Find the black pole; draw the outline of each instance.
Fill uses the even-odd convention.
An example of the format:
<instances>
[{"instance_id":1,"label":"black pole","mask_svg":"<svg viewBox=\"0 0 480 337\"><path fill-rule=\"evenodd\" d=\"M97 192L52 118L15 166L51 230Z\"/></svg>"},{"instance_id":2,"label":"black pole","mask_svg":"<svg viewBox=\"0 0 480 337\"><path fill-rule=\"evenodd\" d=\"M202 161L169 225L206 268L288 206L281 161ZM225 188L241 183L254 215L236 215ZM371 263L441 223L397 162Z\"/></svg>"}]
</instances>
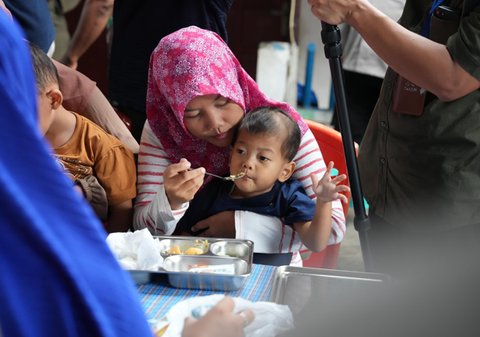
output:
<instances>
[{"instance_id":1,"label":"black pole","mask_svg":"<svg viewBox=\"0 0 480 337\"><path fill-rule=\"evenodd\" d=\"M342 49L340 31L338 27L333 25L328 24L322 21L322 30L321 35L324 46L325 55L329 62L335 96L336 106L336 111L341 133L350 183L351 193L354 209L354 226L359 235L363 258L366 270L371 272L371 259L369 242L368 237L368 231L370 227L370 222L367 216L363 200L363 194L361 186L357 160L349 119L347 104L344 85L343 70L341 61Z\"/></svg>"}]
</instances>

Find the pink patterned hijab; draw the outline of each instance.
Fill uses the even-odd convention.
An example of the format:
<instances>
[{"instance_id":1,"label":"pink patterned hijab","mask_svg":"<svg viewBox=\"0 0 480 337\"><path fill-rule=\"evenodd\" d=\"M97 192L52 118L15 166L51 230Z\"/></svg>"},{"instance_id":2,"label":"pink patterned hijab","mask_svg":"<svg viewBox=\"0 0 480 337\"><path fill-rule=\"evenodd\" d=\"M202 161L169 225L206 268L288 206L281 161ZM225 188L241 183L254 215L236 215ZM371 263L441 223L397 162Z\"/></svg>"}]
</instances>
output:
<instances>
[{"instance_id":1,"label":"pink patterned hijab","mask_svg":"<svg viewBox=\"0 0 480 337\"><path fill-rule=\"evenodd\" d=\"M188 159L194 167L204 167L207 171L217 174L224 174L228 173L229 148L221 148L204 141L194 138L185 127L183 121L184 111L188 103L195 97L204 95L217 94L229 99L241 106L246 113L260 106L273 106L281 108L290 114L299 125L303 135L308 127L298 113L288 104L274 101L265 96L254 81L241 66L227 45L217 34L194 26L179 30L163 38L153 52L150 59L146 108L148 120L153 132L160 140L171 162L177 162L182 158Z\"/></svg>"}]
</instances>

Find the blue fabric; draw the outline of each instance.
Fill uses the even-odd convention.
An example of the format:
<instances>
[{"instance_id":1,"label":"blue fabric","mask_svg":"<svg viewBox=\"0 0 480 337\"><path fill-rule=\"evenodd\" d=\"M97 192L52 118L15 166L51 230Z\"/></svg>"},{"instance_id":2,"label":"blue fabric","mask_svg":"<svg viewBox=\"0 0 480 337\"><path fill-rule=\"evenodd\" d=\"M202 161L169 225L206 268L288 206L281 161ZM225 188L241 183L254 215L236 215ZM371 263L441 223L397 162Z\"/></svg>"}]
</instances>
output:
<instances>
[{"instance_id":1,"label":"blue fabric","mask_svg":"<svg viewBox=\"0 0 480 337\"><path fill-rule=\"evenodd\" d=\"M48 51L50 46L55 38L55 28L51 16L47 0L4 0L5 5L11 12L13 16L18 22L22 28L28 40L41 48L44 52Z\"/></svg>"},{"instance_id":2,"label":"blue fabric","mask_svg":"<svg viewBox=\"0 0 480 337\"><path fill-rule=\"evenodd\" d=\"M3 117L0 126L0 229L0 328L4 337L33 336L37 337L74 336L152 336L134 286L128 275L121 269L105 244L105 232L85 201L72 190L71 183L60 170L38 130L36 112L36 93L30 57L18 27L0 10L0 107Z\"/></svg>"},{"instance_id":3,"label":"blue fabric","mask_svg":"<svg viewBox=\"0 0 480 337\"><path fill-rule=\"evenodd\" d=\"M253 264L251 272L244 284L241 288L235 291L218 291L194 289L188 289L174 288L159 282L137 286L140 294L142 303L148 319L157 320L162 319L175 304L191 297L200 296L206 296L216 294L224 294L231 297L241 297L253 302L262 301L269 301L271 297L272 287L275 278L276 268L272 266L263 266Z\"/></svg>"}]
</instances>

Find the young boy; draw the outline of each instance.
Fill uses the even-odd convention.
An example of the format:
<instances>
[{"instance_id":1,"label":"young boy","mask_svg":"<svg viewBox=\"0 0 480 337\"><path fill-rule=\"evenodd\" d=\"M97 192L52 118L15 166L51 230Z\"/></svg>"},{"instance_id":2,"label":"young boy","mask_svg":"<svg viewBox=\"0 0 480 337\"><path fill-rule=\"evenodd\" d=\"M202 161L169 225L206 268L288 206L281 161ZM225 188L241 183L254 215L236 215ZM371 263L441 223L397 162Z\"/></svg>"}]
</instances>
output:
<instances>
[{"instance_id":1,"label":"young boy","mask_svg":"<svg viewBox=\"0 0 480 337\"><path fill-rule=\"evenodd\" d=\"M62 105L63 97L59 87L57 70L49 57L36 46L31 45L31 52L37 85L38 97L39 120L41 131L52 147L59 162L69 174L76 185L90 203L99 217L105 223L107 232L127 231L131 225L133 211L132 200L136 195L136 173L133 155L117 138L108 134L97 125L85 118L73 112L66 110Z\"/></svg>"},{"instance_id":2,"label":"young boy","mask_svg":"<svg viewBox=\"0 0 480 337\"><path fill-rule=\"evenodd\" d=\"M349 191L349 186L337 185L346 178L344 174L331 179L330 174L334 163L329 163L324 175L319 181L315 174L311 176L314 191L317 198L316 202L307 195L300 182L290 178L295 169L294 157L300 144L301 134L297 123L288 115L280 109L271 107L263 107L255 110L246 115L240 124L234 141L230 159L230 170L232 174L244 173L244 176L234 181L214 180L205 186L194 198L185 214L177 225L176 234L199 234L191 232L191 226L199 221L219 212L227 210L246 210L265 215L279 217L284 224L292 227L298 234L303 244L313 251L320 251L326 247L331 230L331 201L338 199L347 203L347 198L339 192ZM267 264L277 264L280 260L276 258L268 260Z\"/></svg>"}]
</instances>

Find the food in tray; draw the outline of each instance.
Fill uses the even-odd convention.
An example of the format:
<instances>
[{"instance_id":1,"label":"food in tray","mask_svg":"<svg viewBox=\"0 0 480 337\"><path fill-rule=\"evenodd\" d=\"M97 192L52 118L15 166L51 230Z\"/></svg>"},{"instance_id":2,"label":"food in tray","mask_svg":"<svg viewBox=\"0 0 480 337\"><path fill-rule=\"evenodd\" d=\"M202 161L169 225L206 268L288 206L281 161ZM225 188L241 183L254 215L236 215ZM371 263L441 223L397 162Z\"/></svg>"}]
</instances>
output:
<instances>
[{"instance_id":1,"label":"food in tray","mask_svg":"<svg viewBox=\"0 0 480 337\"><path fill-rule=\"evenodd\" d=\"M167 250L168 254L174 255L178 255L182 254L180 247L177 245L172 246L168 251Z\"/></svg>"},{"instance_id":2,"label":"food in tray","mask_svg":"<svg viewBox=\"0 0 480 337\"><path fill-rule=\"evenodd\" d=\"M220 264L216 265L200 264L193 264L188 266L188 271L194 273L211 273L229 275L235 275L235 266L232 264Z\"/></svg>"},{"instance_id":3,"label":"food in tray","mask_svg":"<svg viewBox=\"0 0 480 337\"><path fill-rule=\"evenodd\" d=\"M202 240L198 239L193 242L189 241L184 244L175 244L171 246L171 247L164 251L164 254L171 255L200 255L205 254L208 250L209 244L208 240Z\"/></svg>"},{"instance_id":4,"label":"food in tray","mask_svg":"<svg viewBox=\"0 0 480 337\"><path fill-rule=\"evenodd\" d=\"M200 248L196 247L189 247L189 248L185 250L184 254L187 255L199 255L204 254L204 250Z\"/></svg>"}]
</instances>

